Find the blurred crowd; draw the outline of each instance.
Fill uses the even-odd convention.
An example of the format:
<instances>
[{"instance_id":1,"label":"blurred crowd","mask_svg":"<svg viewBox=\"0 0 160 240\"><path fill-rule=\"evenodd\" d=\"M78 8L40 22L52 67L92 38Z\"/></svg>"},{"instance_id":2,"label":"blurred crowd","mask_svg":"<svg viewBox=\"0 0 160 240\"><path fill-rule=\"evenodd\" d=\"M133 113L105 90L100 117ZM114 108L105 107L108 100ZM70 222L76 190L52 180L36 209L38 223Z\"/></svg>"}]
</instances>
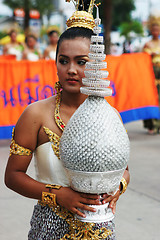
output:
<instances>
[{"instance_id":1,"label":"blurred crowd","mask_svg":"<svg viewBox=\"0 0 160 240\"><path fill-rule=\"evenodd\" d=\"M25 34L25 38L24 41L19 41L17 37L18 33L16 29L11 29L9 33L10 40L9 43L4 44L2 48L2 55L13 55L15 56L17 60L25 60L36 61L40 59L51 59L55 60L56 54L56 48L59 37L59 32L53 27L49 27L47 31L48 39L48 43L44 46L46 47L42 48L38 40L38 39L37 35L33 32L29 32Z\"/></svg>"},{"instance_id":2,"label":"blurred crowd","mask_svg":"<svg viewBox=\"0 0 160 240\"><path fill-rule=\"evenodd\" d=\"M2 50L2 55L6 56L7 55L14 55L17 60L25 60L36 61L42 59L50 59L55 60L56 56L56 50L57 44L59 37L59 32L54 26L50 26L47 30L47 43L42 46L38 38L34 32L29 32L25 34L24 41L19 41L17 37L18 32L14 29L11 29L9 33L10 41L6 44L3 45ZM150 36L148 41L137 44L135 42L129 41L111 43L110 48L110 55L118 56L124 53L145 52L151 55L153 65L153 69L155 74L155 83L158 91L159 99L160 104L160 22L156 22L154 17L154 21L151 21L150 30ZM144 127L148 129L148 133L151 134L160 133L160 120L152 119L148 119L144 121Z\"/></svg>"}]
</instances>

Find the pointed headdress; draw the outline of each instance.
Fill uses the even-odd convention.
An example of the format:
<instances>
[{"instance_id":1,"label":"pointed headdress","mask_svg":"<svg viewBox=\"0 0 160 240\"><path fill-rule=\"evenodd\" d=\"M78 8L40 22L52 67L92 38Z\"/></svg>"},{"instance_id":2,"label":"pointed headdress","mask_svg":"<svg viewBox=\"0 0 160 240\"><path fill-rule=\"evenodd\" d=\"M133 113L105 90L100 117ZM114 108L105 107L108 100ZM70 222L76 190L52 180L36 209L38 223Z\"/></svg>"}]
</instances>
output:
<instances>
[{"instance_id":1,"label":"pointed headdress","mask_svg":"<svg viewBox=\"0 0 160 240\"><path fill-rule=\"evenodd\" d=\"M68 28L67 29L74 27L82 27L87 28L93 30L93 29L95 26L94 18L93 17L92 12L93 14L93 9L95 2L95 0L66 0L66 2L68 2L72 1L74 4L76 8L76 10L71 17L67 20L66 24Z\"/></svg>"}]
</instances>

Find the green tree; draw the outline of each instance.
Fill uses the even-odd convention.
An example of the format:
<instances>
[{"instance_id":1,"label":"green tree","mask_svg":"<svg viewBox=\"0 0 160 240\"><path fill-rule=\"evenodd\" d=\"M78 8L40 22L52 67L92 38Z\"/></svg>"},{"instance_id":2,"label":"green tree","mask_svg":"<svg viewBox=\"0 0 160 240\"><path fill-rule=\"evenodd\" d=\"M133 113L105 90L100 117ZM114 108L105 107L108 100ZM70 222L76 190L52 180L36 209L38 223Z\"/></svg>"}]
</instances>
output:
<instances>
[{"instance_id":1,"label":"green tree","mask_svg":"<svg viewBox=\"0 0 160 240\"><path fill-rule=\"evenodd\" d=\"M134 0L113 0L113 4L112 19L113 19L112 24L112 28L118 28L121 24L123 22L129 22L133 19L132 18L131 14L134 9L135 11L135 7Z\"/></svg>"},{"instance_id":2,"label":"green tree","mask_svg":"<svg viewBox=\"0 0 160 240\"><path fill-rule=\"evenodd\" d=\"M44 14L49 15L54 8L53 4L51 0L18 0L3 0L4 3L9 6L13 10L17 8L23 8L25 12L24 28L27 29L29 26L29 13L30 9L35 9L39 11L42 18L43 13Z\"/></svg>"},{"instance_id":3,"label":"green tree","mask_svg":"<svg viewBox=\"0 0 160 240\"><path fill-rule=\"evenodd\" d=\"M101 8L100 11L102 14L102 18L104 26L105 33L105 37L106 53L109 53L110 45L110 33L111 29L117 29L123 21L124 22L130 22L131 20L131 12L135 9L134 0L102 0L101 3L102 3L100 7Z\"/></svg>"},{"instance_id":4,"label":"green tree","mask_svg":"<svg viewBox=\"0 0 160 240\"><path fill-rule=\"evenodd\" d=\"M135 34L142 35L143 33L143 28L141 23L135 20L129 22L125 22L121 23L120 28L120 34L126 37L127 40L130 40L131 36L131 33L134 32Z\"/></svg>"}]
</instances>

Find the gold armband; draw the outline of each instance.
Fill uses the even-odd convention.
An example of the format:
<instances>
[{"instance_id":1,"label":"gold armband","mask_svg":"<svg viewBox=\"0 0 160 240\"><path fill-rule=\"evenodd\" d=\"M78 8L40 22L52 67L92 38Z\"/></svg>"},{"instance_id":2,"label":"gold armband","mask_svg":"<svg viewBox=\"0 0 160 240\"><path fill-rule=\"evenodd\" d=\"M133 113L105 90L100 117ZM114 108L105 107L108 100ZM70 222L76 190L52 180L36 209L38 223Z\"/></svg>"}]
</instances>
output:
<instances>
[{"instance_id":1,"label":"gold armband","mask_svg":"<svg viewBox=\"0 0 160 240\"><path fill-rule=\"evenodd\" d=\"M124 193L126 191L127 187L127 180L126 182L125 178L122 178L121 183L120 181L121 185L122 189L121 188L120 195Z\"/></svg>"},{"instance_id":2,"label":"gold armband","mask_svg":"<svg viewBox=\"0 0 160 240\"><path fill-rule=\"evenodd\" d=\"M31 150L18 145L13 138L14 136L14 129L13 127L12 136L10 148L10 156L13 154L23 156L28 156L32 155L32 151Z\"/></svg>"},{"instance_id":3,"label":"gold armband","mask_svg":"<svg viewBox=\"0 0 160 240\"><path fill-rule=\"evenodd\" d=\"M42 192L42 204L45 205L49 205L47 206L51 207L58 205L56 203L56 194L55 194L48 192Z\"/></svg>"}]
</instances>

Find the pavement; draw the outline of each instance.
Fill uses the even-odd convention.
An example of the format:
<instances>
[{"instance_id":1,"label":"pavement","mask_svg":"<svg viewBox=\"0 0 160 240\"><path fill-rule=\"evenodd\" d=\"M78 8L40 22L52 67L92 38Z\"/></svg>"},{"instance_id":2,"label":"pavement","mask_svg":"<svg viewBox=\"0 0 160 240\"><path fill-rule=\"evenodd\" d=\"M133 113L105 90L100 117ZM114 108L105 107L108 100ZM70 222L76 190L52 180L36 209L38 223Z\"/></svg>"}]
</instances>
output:
<instances>
[{"instance_id":1,"label":"pavement","mask_svg":"<svg viewBox=\"0 0 160 240\"><path fill-rule=\"evenodd\" d=\"M131 144L131 154L129 164L128 162L131 176L131 181L127 189L126 193L121 196L117 204L117 209L115 219L116 224L117 240L160 240L160 165L160 134L152 136L148 135L142 125L142 121L136 121L125 125L126 129L127 129ZM29 222L33 211L33 207L36 202L35 200L25 198L13 192L5 187L3 178L9 152L9 145L10 141L6 140L1 140L0 143L0 240L27 240L27 236L29 228ZM32 160L28 172L30 176L34 177L34 165Z\"/></svg>"}]
</instances>

